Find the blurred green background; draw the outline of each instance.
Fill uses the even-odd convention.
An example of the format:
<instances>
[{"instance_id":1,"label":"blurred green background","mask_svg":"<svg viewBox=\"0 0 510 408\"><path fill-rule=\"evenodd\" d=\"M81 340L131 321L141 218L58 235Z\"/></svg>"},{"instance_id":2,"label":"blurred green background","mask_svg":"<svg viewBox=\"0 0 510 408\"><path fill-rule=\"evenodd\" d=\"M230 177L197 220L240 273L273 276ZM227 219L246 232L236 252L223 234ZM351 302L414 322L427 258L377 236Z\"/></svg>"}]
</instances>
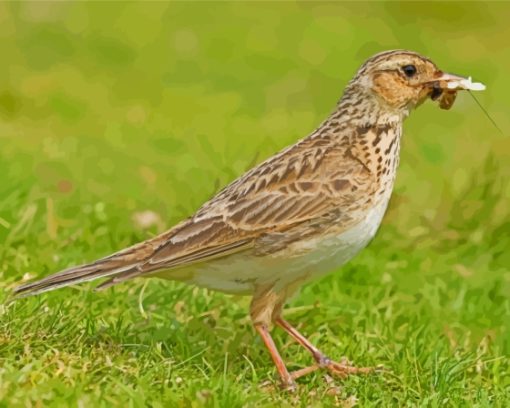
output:
<instances>
[{"instance_id":1,"label":"blurred green background","mask_svg":"<svg viewBox=\"0 0 510 408\"><path fill-rule=\"evenodd\" d=\"M368 56L385 49L406 48L425 54L446 71L473 77L487 85L487 91L475 94L504 133L499 133L467 93L460 94L450 112L427 102L406 121L399 174L392 202L379 234L369 248L340 272L308 286L294 302L291 318L304 322L313 339L325 341L330 354L345 354L360 364L389 364L395 376L389 379L354 379L336 396L327 396L320 374L312 378L294 402L306 405L348 404L352 396L364 405L505 404L509 394L510 248L510 121L509 117L510 71L510 5L506 3L471 3L174 2L1 2L0 7L0 282L2 300L19 279L39 276L98 257L164 230L193 212L217 190L256 163L311 132L332 110L347 82ZM233 406L289 403L285 396L263 393L255 385L273 372L269 359L244 318L248 301L153 280L142 293L140 281L100 294L70 289L0 307L0 406L43 404L154 404ZM277 334L279 344L298 353L285 336ZM66 354L60 374L53 351ZM141 346L131 351L119 346L126 339ZM186 363L203 349L208 359Z\"/></svg>"}]
</instances>

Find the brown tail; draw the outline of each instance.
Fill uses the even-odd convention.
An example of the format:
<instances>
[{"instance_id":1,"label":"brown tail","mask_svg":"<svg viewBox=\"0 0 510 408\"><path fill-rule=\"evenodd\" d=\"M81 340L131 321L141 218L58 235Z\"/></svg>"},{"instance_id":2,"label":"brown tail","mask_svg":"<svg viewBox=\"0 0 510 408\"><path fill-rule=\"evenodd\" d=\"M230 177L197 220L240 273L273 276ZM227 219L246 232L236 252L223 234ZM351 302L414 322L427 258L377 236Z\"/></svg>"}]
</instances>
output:
<instances>
[{"instance_id":1,"label":"brown tail","mask_svg":"<svg viewBox=\"0 0 510 408\"><path fill-rule=\"evenodd\" d=\"M139 265L151 254L154 249L150 241L146 241L123 250L89 264L73 267L48 276L40 280L19 286L14 289L14 294L18 297L24 297L33 295L71 285L114 275L133 270L137 270Z\"/></svg>"}]
</instances>

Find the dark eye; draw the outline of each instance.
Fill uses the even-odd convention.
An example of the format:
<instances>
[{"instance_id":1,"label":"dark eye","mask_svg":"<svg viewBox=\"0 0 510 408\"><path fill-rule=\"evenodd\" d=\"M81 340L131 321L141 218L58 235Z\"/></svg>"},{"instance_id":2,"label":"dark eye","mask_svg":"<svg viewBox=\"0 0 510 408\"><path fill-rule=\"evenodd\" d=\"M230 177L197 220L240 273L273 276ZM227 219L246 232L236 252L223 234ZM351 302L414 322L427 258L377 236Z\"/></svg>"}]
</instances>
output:
<instances>
[{"instance_id":1,"label":"dark eye","mask_svg":"<svg viewBox=\"0 0 510 408\"><path fill-rule=\"evenodd\" d=\"M402 67L402 70L407 77L409 78L413 77L416 73L416 67L413 65L406 65Z\"/></svg>"}]
</instances>

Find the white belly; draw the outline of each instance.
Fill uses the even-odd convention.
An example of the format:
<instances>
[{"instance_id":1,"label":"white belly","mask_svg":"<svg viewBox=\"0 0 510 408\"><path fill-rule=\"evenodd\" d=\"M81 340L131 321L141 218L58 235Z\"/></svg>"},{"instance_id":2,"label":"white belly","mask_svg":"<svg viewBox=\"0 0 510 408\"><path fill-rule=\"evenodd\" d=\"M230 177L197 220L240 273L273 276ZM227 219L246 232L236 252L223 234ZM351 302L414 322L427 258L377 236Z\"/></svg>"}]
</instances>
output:
<instances>
[{"instance_id":1,"label":"white belly","mask_svg":"<svg viewBox=\"0 0 510 408\"><path fill-rule=\"evenodd\" d=\"M282 251L272 255L263 257L245 254L237 254L210 262L196 265L186 269L181 280L203 287L224 292L238 294L248 294L252 293L256 285L273 282L277 282L282 285L298 280L309 280L330 272L343 265L355 256L359 251L365 247L374 236L380 224L386 209L388 200L382 200L379 204L367 212L362 220L349 229L340 233L317 237L295 242ZM175 279L175 275L170 271L164 277Z\"/></svg>"}]
</instances>

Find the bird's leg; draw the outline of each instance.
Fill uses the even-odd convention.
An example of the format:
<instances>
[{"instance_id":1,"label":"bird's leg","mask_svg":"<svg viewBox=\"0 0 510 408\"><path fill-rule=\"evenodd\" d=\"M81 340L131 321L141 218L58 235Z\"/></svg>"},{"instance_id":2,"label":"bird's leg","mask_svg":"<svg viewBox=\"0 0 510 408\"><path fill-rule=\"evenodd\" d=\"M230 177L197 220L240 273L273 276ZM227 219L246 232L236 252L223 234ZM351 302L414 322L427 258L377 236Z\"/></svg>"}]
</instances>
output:
<instances>
[{"instance_id":1,"label":"bird's leg","mask_svg":"<svg viewBox=\"0 0 510 408\"><path fill-rule=\"evenodd\" d=\"M277 349L266 325L262 324L255 324L255 328L261 337L265 344L271 356L276 367L282 382L284 388L290 390L294 390L296 387L295 383Z\"/></svg>"},{"instance_id":2,"label":"bird's leg","mask_svg":"<svg viewBox=\"0 0 510 408\"><path fill-rule=\"evenodd\" d=\"M295 328L280 316L279 316L274 319L275 323L292 336L295 340L309 351L312 355L317 364L291 373L292 378L295 379L308 374L321 368L325 368L332 373L341 377L345 377L351 374L365 374L374 371L374 368L370 367L355 367L342 363L335 362L326 356Z\"/></svg>"},{"instance_id":3,"label":"bird's leg","mask_svg":"<svg viewBox=\"0 0 510 408\"><path fill-rule=\"evenodd\" d=\"M258 287L253 297L250 307L250 315L254 326L267 347L281 379L283 388L292 391L296 390L296 385L294 381L278 351L270 334L269 329L275 308L279 309L282 302L281 296L274 291L272 286L266 287Z\"/></svg>"}]
</instances>

